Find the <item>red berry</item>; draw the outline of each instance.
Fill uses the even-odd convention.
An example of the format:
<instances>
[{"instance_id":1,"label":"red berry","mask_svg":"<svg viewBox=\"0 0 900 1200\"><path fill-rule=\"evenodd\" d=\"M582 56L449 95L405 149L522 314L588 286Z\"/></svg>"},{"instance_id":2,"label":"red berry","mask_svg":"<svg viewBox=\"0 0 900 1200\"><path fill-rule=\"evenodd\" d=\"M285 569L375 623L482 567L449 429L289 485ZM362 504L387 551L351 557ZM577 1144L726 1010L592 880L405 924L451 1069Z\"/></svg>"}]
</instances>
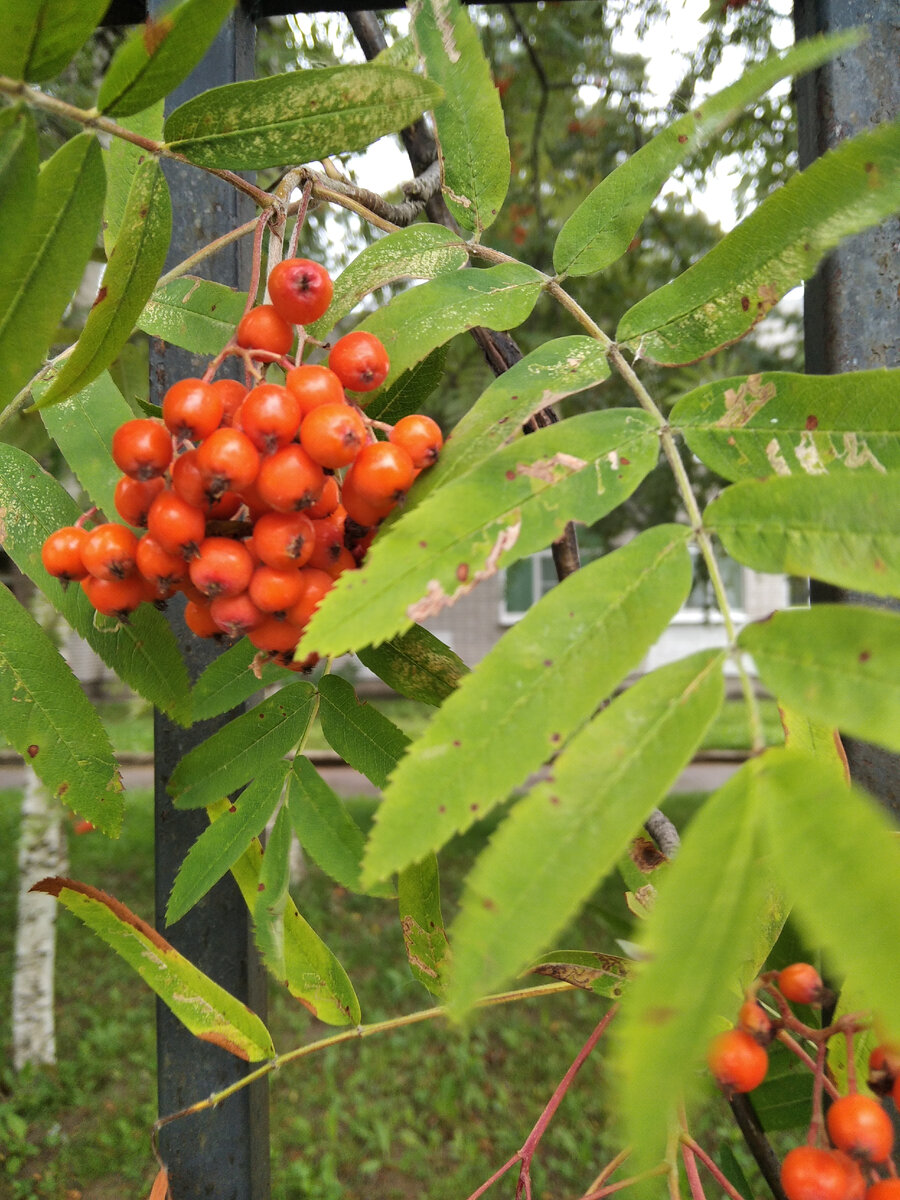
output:
<instances>
[{"instance_id":1,"label":"red berry","mask_svg":"<svg viewBox=\"0 0 900 1200\"><path fill-rule=\"evenodd\" d=\"M396 505L396 501L390 500L374 504L364 495L356 485L354 464L348 471L342 484L341 501L349 519L364 530L378 525Z\"/></svg>"},{"instance_id":2,"label":"red berry","mask_svg":"<svg viewBox=\"0 0 900 1200\"><path fill-rule=\"evenodd\" d=\"M870 1186L865 1194L865 1200L900 1200L900 1178L889 1178L878 1181Z\"/></svg>"},{"instance_id":3,"label":"red berry","mask_svg":"<svg viewBox=\"0 0 900 1200\"><path fill-rule=\"evenodd\" d=\"M41 553L42 563L49 574L65 581L82 579L89 573L81 558L81 549L88 535L85 529L75 526L65 526L50 534L43 544Z\"/></svg>"},{"instance_id":4,"label":"red berry","mask_svg":"<svg viewBox=\"0 0 900 1200\"><path fill-rule=\"evenodd\" d=\"M236 332L236 339L239 346L252 350L259 350L280 356L287 355L293 342L294 334L292 326L280 315L272 305L261 305L250 310L239 322Z\"/></svg>"},{"instance_id":5,"label":"red berry","mask_svg":"<svg viewBox=\"0 0 900 1200\"><path fill-rule=\"evenodd\" d=\"M835 1152L808 1146L800 1146L789 1151L782 1163L781 1174L781 1183L788 1200L845 1200L849 1182L847 1168Z\"/></svg>"},{"instance_id":6,"label":"red berry","mask_svg":"<svg viewBox=\"0 0 900 1200\"><path fill-rule=\"evenodd\" d=\"M778 973L778 987L785 999L793 1003L810 1004L821 1003L826 990L819 974L813 966L807 963L793 963Z\"/></svg>"},{"instance_id":7,"label":"red berry","mask_svg":"<svg viewBox=\"0 0 900 1200\"><path fill-rule=\"evenodd\" d=\"M835 1147L854 1157L869 1163L879 1163L885 1161L891 1153L893 1142L893 1127L889 1116L877 1101L867 1096L855 1094L841 1097L832 1103L826 1114L826 1123L829 1136Z\"/></svg>"},{"instance_id":8,"label":"red berry","mask_svg":"<svg viewBox=\"0 0 900 1200\"><path fill-rule=\"evenodd\" d=\"M191 581L199 591L210 598L222 595L238 595L247 589L254 571L253 559L247 549L238 541L224 537L207 537L199 544L198 553L191 561L189 569Z\"/></svg>"},{"instance_id":9,"label":"red berry","mask_svg":"<svg viewBox=\"0 0 900 1200\"><path fill-rule=\"evenodd\" d=\"M313 523L304 512L282 512L272 511L261 516L255 523L252 538L252 546L262 563L280 569L303 566L311 557L315 543L315 531Z\"/></svg>"},{"instance_id":10,"label":"red berry","mask_svg":"<svg viewBox=\"0 0 900 1200\"><path fill-rule=\"evenodd\" d=\"M163 419L167 427L177 439L199 441L206 437L219 426L224 410L221 394L216 392L211 385L200 379L188 378L174 383L166 392L162 405Z\"/></svg>"},{"instance_id":11,"label":"red berry","mask_svg":"<svg viewBox=\"0 0 900 1200\"><path fill-rule=\"evenodd\" d=\"M276 384L262 384L255 387L248 393L235 417L235 423L247 436L261 453L268 454L292 441L299 429L301 417L299 404L295 396L287 389Z\"/></svg>"},{"instance_id":12,"label":"red berry","mask_svg":"<svg viewBox=\"0 0 900 1200\"><path fill-rule=\"evenodd\" d=\"M440 428L434 420L422 414L414 414L402 418L394 425L389 436L389 441L404 448L410 456L416 469L422 469L432 465L437 459L443 443L443 438Z\"/></svg>"},{"instance_id":13,"label":"red berry","mask_svg":"<svg viewBox=\"0 0 900 1200\"><path fill-rule=\"evenodd\" d=\"M165 490L152 502L148 515L148 532L167 552L189 559L196 555L198 547L205 537L206 519L203 511L189 504L173 491Z\"/></svg>"},{"instance_id":14,"label":"red berry","mask_svg":"<svg viewBox=\"0 0 900 1200\"><path fill-rule=\"evenodd\" d=\"M741 1007L738 1018L738 1026L765 1047L771 1042L773 1035L773 1024L771 1018L756 1000L748 1000Z\"/></svg>"},{"instance_id":15,"label":"red berry","mask_svg":"<svg viewBox=\"0 0 900 1200\"><path fill-rule=\"evenodd\" d=\"M287 616L289 621L302 628L307 624L318 607L321 601L333 587L334 581L330 575L314 568L306 567L301 572L304 584L304 591L301 597L292 607Z\"/></svg>"},{"instance_id":16,"label":"red berry","mask_svg":"<svg viewBox=\"0 0 900 1200\"><path fill-rule=\"evenodd\" d=\"M246 434L235 428L218 428L198 447L196 463L207 483L207 495L216 500L229 490L239 492L256 480L260 464L259 452Z\"/></svg>"},{"instance_id":17,"label":"red berry","mask_svg":"<svg viewBox=\"0 0 900 1200\"><path fill-rule=\"evenodd\" d=\"M352 465L353 486L361 497L374 507L399 500L407 492L415 477L415 468L407 452L401 447L388 442L376 442L363 446Z\"/></svg>"},{"instance_id":18,"label":"red berry","mask_svg":"<svg viewBox=\"0 0 900 1200\"><path fill-rule=\"evenodd\" d=\"M259 649L271 652L286 652L294 650L302 634L302 630L288 620L280 620L274 617L270 617L248 633L248 640Z\"/></svg>"},{"instance_id":19,"label":"red berry","mask_svg":"<svg viewBox=\"0 0 900 1200\"><path fill-rule=\"evenodd\" d=\"M327 311L332 298L333 284L327 271L319 264L306 259L293 258L282 261L274 267L268 278L268 292L273 305L280 315L290 324L303 325L316 321Z\"/></svg>"},{"instance_id":20,"label":"red berry","mask_svg":"<svg viewBox=\"0 0 900 1200\"><path fill-rule=\"evenodd\" d=\"M376 389L382 384L388 373L390 365L386 349L377 337L365 331L355 331L338 340L330 351L328 362L329 368L337 375L344 387L356 392L368 392Z\"/></svg>"},{"instance_id":21,"label":"red berry","mask_svg":"<svg viewBox=\"0 0 900 1200\"><path fill-rule=\"evenodd\" d=\"M209 602L189 600L185 607L184 618L188 627L197 637L204 638L220 636L221 631L211 615Z\"/></svg>"},{"instance_id":22,"label":"red berry","mask_svg":"<svg viewBox=\"0 0 900 1200\"><path fill-rule=\"evenodd\" d=\"M297 566L281 569L262 564L254 570L248 588L250 598L259 609L268 614L276 614L283 617L302 596L305 589L305 583Z\"/></svg>"},{"instance_id":23,"label":"red berry","mask_svg":"<svg viewBox=\"0 0 900 1200\"><path fill-rule=\"evenodd\" d=\"M356 569L358 565L357 561L352 552L348 549L345 546L326 569L326 573L330 575L333 579L337 579L344 571Z\"/></svg>"},{"instance_id":24,"label":"red berry","mask_svg":"<svg viewBox=\"0 0 900 1200\"><path fill-rule=\"evenodd\" d=\"M291 443L263 460L256 482L256 489L260 499L272 509L284 512L304 509L315 503L321 495L325 484L325 477L322 468L312 460L301 446Z\"/></svg>"},{"instance_id":25,"label":"red berry","mask_svg":"<svg viewBox=\"0 0 900 1200\"><path fill-rule=\"evenodd\" d=\"M91 574L100 579L123 579L132 574L135 568L135 558L138 541L135 535L128 527L114 523L107 523L97 526L91 530L81 546L81 555L84 566Z\"/></svg>"},{"instance_id":26,"label":"red berry","mask_svg":"<svg viewBox=\"0 0 900 1200\"><path fill-rule=\"evenodd\" d=\"M312 551L308 560L308 565L328 573L340 557L342 551L345 547L344 536L346 513L341 507L338 511L324 518L312 522L314 542Z\"/></svg>"},{"instance_id":27,"label":"red berry","mask_svg":"<svg viewBox=\"0 0 900 1200\"><path fill-rule=\"evenodd\" d=\"M357 411L346 403L318 405L304 418L300 427L300 442L311 458L322 466L331 469L338 469L351 463L365 444L369 435L365 423Z\"/></svg>"},{"instance_id":28,"label":"red berry","mask_svg":"<svg viewBox=\"0 0 900 1200\"><path fill-rule=\"evenodd\" d=\"M169 431L159 422L151 419L137 418L122 424L115 432L112 439L112 456L116 464L123 473L139 480L146 480L164 474L172 458L172 440Z\"/></svg>"},{"instance_id":29,"label":"red berry","mask_svg":"<svg viewBox=\"0 0 900 1200\"><path fill-rule=\"evenodd\" d=\"M230 638L239 638L258 626L266 619L266 615L254 605L247 591L234 596L224 595L217 596L211 601L209 609L212 618L220 630Z\"/></svg>"},{"instance_id":30,"label":"red berry","mask_svg":"<svg viewBox=\"0 0 900 1200\"><path fill-rule=\"evenodd\" d=\"M123 579L101 579L89 574L80 583L93 607L100 613L123 620L146 599L145 580L136 574Z\"/></svg>"},{"instance_id":31,"label":"red berry","mask_svg":"<svg viewBox=\"0 0 900 1200\"><path fill-rule=\"evenodd\" d=\"M223 411L220 424L227 427L232 425L234 416L246 395L248 390L240 381L224 378L213 382L209 385L222 401Z\"/></svg>"},{"instance_id":32,"label":"red berry","mask_svg":"<svg viewBox=\"0 0 900 1200\"><path fill-rule=\"evenodd\" d=\"M154 586L159 596L170 594L172 589L188 576L188 566L184 558L179 554L172 554L166 550L148 533L139 540L136 553L136 564L140 575Z\"/></svg>"},{"instance_id":33,"label":"red berry","mask_svg":"<svg viewBox=\"0 0 900 1200\"><path fill-rule=\"evenodd\" d=\"M129 524L136 527L146 527L147 514L152 500L165 488L165 480L160 476L147 480L137 480L124 474L115 487L114 502L118 515Z\"/></svg>"},{"instance_id":34,"label":"red berry","mask_svg":"<svg viewBox=\"0 0 900 1200\"><path fill-rule=\"evenodd\" d=\"M706 1059L712 1073L721 1087L728 1092L746 1093L757 1087L764 1080L768 1066L768 1057L764 1048L747 1033L739 1029L732 1029L719 1034L711 1040Z\"/></svg>"},{"instance_id":35,"label":"red berry","mask_svg":"<svg viewBox=\"0 0 900 1200\"><path fill-rule=\"evenodd\" d=\"M305 511L310 518L316 520L333 514L340 504L341 494L337 481L333 475L326 476L322 494L316 502L308 507Z\"/></svg>"},{"instance_id":36,"label":"red berry","mask_svg":"<svg viewBox=\"0 0 900 1200\"><path fill-rule=\"evenodd\" d=\"M318 364L302 364L288 371L284 384L296 397L300 405L302 417L319 404L330 403L345 403L346 399L342 383L335 373L326 366Z\"/></svg>"}]
</instances>

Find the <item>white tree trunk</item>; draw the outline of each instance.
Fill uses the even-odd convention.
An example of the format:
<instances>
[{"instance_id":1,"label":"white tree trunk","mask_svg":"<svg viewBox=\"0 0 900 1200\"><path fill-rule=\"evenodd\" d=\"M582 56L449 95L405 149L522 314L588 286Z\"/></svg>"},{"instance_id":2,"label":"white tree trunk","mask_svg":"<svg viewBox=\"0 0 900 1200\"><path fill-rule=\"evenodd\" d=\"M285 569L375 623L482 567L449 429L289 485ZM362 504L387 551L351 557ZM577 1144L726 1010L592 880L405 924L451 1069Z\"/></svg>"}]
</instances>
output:
<instances>
[{"instance_id":1,"label":"white tree trunk","mask_svg":"<svg viewBox=\"0 0 900 1200\"><path fill-rule=\"evenodd\" d=\"M18 857L19 890L12 1003L13 1065L17 1072L27 1064L53 1064L56 1060L54 1009L54 979L56 900L49 895L28 892L32 884L47 876L64 874L66 869L66 842L63 812L31 770L26 767Z\"/></svg>"}]
</instances>

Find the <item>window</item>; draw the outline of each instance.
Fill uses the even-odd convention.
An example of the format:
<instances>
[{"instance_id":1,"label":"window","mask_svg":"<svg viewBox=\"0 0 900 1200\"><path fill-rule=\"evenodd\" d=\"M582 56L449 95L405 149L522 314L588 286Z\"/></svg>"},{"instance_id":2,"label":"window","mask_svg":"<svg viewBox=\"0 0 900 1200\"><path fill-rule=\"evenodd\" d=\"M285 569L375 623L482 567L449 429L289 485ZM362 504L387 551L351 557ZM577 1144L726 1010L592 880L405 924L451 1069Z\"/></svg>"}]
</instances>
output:
<instances>
[{"instance_id":1,"label":"window","mask_svg":"<svg viewBox=\"0 0 900 1200\"><path fill-rule=\"evenodd\" d=\"M551 551L545 550L527 558L517 561L505 571L504 594L500 615L501 623L510 624L521 618L528 610L536 602L558 582Z\"/></svg>"}]
</instances>

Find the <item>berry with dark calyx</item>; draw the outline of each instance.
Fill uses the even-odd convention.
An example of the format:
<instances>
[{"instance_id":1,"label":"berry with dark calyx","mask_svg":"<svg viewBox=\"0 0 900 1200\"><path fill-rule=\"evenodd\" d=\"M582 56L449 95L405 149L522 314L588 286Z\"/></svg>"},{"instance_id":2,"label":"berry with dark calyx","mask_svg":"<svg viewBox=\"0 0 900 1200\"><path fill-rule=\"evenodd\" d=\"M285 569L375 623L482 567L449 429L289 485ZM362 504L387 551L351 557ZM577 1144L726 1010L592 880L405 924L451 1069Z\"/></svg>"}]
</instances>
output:
<instances>
[{"instance_id":1,"label":"berry with dark calyx","mask_svg":"<svg viewBox=\"0 0 900 1200\"><path fill-rule=\"evenodd\" d=\"M147 480L138 480L124 474L115 485L114 502L118 514L126 523L139 528L146 527L147 515L151 502L165 487L164 477L157 476Z\"/></svg>"},{"instance_id":2,"label":"berry with dark calyx","mask_svg":"<svg viewBox=\"0 0 900 1200\"><path fill-rule=\"evenodd\" d=\"M81 547L82 562L90 574L100 579L124 579L135 571L135 558L138 540L134 533L126 526L114 523L106 523L97 526L89 532Z\"/></svg>"},{"instance_id":3,"label":"berry with dark calyx","mask_svg":"<svg viewBox=\"0 0 900 1200\"><path fill-rule=\"evenodd\" d=\"M385 518L396 505L396 500L390 500L375 504L366 497L357 486L355 476L355 462L345 474L341 491L341 502L350 520L363 531L375 527Z\"/></svg>"},{"instance_id":4,"label":"berry with dark calyx","mask_svg":"<svg viewBox=\"0 0 900 1200\"><path fill-rule=\"evenodd\" d=\"M206 537L199 545L197 555L191 560L189 571L191 580L201 593L210 598L222 595L237 595L247 589L254 571L253 559L247 549L239 542L229 537Z\"/></svg>"},{"instance_id":5,"label":"berry with dark calyx","mask_svg":"<svg viewBox=\"0 0 900 1200\"><path fill-rule=\"evenodd\" d=\"M174 587L188 577L188 564L180 554L172 554L166 550L148 533L139 540L136 553L136 563L139 574L154 586L158 596L163 597L169 594Z\"/></svg>"},{"instance_id":6,"label":"berry with dark calyx","mask_svg":"<svg viewBox=\"0 0 900 1200\"><path fill-rule=\"evenodd\" d=\"M256 480L260 467L260 455L250 438L237 428L218 428L198 447L196 462L206 483L207 494L211 500L219 499L226 491L240 492Z\"/></svg>"},{"instance_id":7,"label":"berry with dark calyx","mask_svg":"<svg viewBox=\"0 0 900 1200\"><path fill-rule=\"evenodd\" d=\"M297 511L307 508L318 500L324 488L325 476L322 467L315 463L300 445L289 444L263 460L256 481L256 489L260 499L271 508L281 512Z\"/></svg>"},{"instance_id":8,"label":"berry with dark calyx","mask_svg":"<svg viewBox=\"0 0 900 1200\"><path fill-rule=\"evenodd\" d=\"M268 293L273 306L284 319L293 325L304 325L314 322L324 315L330 305L333 291L332 280L324 267L314 261L298 258L291 258L278 263L272 270L268 279Z\"/></svg>"},{"instance_id":9,"label":"berry with dark calyx","mask_svg":"<svg viewBox=\"0 0 900 1200\"><path fill-rule=\"evenodd\" d=\"M140 576L135 574L123 579L101 579L89 574L81 582L81 586L94 608L102 614L124 621L147 597L145 587L146 581Z\"/></svg>"},{"instance_id":10,"label":"berry with dark calyx","mask_svg":"<svg viewBox=\"0 0 900 1200\"><path fill-rule=\"evenodd\" d=\"M408 490L415 477L415 468L407 452L401 447L388 442L377 442L366 445L361 449L353 463L353 485L360 496L374 507L400 500Z\"/></svg>"},{"instance_id":11,"label":"berry with dark calyx","mask_svg":"<svg viewBox=\"0 0 900 1200\"><path fill-rule=\"evenodd\" d=\"M730 1093L746 1093L756 1088L764 1080L768 1067L768 1056L764 1048L747 1033L740 1029L731 1029L716 1035L710 1043L707 1054L707 1060L710 1070L723 1090Z\"/></svg>"},{"instance_id":12,"label":"berry with dark calyx","mask_svg":"<svg viewBox=\"0 0 900 1200\"><path fill-rule=\"evenodd\" d=\"M867 1085L875 1093L881 1095L889 1094L900 1071L900 1054L894 1046L883 1044L875 1047L869 1055Z\"/></svg>"},{"instance_id":13,"label":"berry with dark calyx","mask_svg":"<svg viewBox=\"0 0 900 1200\"><path fill-rule=\"evenodd\" d=\"M345 547L341 550L339 554L325 570L333 579L337 579L345 570L353 570L357 568L358 564L357 560L351 551Z\"/></svg>"},{"instance_id":14,"label":"berry with dark calyx","mask_svg":"<svg viewBox=\"0 0 900 1200\"><path fill-rule=\"evenodd\" d=\"M136 418L123 423L113 434L111 451L115 463L124 474L139 480L147 480L164 474L172 460L172 439L170 433L162 423L149 418Z\"/></svg>"},{"instance_id":15,"label":"berry with dark calyx","mask_svg":"<svg viewBox=\"0 0 900 1200\"><path fill-rule=\"evenodd\" d=\"M829 995L818 972L810 963L800 962L790 965L779 972L777 981L778 987L785 999L793 1003L812 1005L821 1004Z\"/></svg>"},{"instance_id":16,"label":"berry with dark calyx","mask_svg":"<svg viewBox=\"0 0 900 1200\"><path fill-rule=\"evenodd\" d=\"M187 378L178 381L169 388L164 397L162 407L163 419L170 432L179 440L200 441L219 427L224 411L222 396L209 384L198 378Z\"/></svg>"},{"instance_id":17,"label":"berry with dark calyx","mask_svg":"<svg viewBox=\"0 0 900 1200\"><path fill-rule=\"evenodd\" d=\"M369 435L365 424L357 410L345 403L319 405L304 418L300 427L300 442L311 458L325 468L336 469L349 465L365 444Z\"/></svg>"},{"instance_id":18,"label":"berry with dark calyx","mask_svg":"<svg viewBox=\"0 0 900 1200\"><path fill-rule=\"evenodd\" d=\"M248 393L234 419L234 424L243 431L260 453L269 454L291 442L300 427L301 414L298 400L289 390L276 384L259 384Z\"/></svg>"},{"instance_id":19,"label":"berry with dark calyx","mask_svg":"<svg viewBox=\"0 0 900 1200\"><path fill-rule=\"evenodd\" d=\"M785 1157L781 1169L781 1183L788 1200L845 1200L850 1184L847 1167L841 1157L834 1151L807 1146L793 1148Z\"/></svg>"},{"instance_id":20,"label":"berry with dark calyx","mask_svg":"<svg viewBox=\"0 0 900 1200\"><path fill-rule=\"evenodd\" d=\"M41 552L42 563L49 574L65 582L83 579L89 572L82 560L81 549L88 535L86 530L78 526L64 526L50 534L44 541Z\"/></svg>"},{"instance_id":21,"label":"berry with dark calyx","mask_svg":"<svg viewBox=\"0 0 900 1200\"><path fill-rule=\"evenodd\" d=\"M211 617L221 631L230 638L240 638L261 624L268 616L254 605L248 593L243 592L237 595L219 595L212 600L209 607Z\"/></svg>"},{"instance_id":22,"label":"berry with dark calyx","mask_svg":"<svg viewBox=\"0 0 900 1200\"><path fill-rule=\"evenodd\" d=\"M281 569L262 564L254 570L248 586L248 592L253 603L263 612L284 618L286 614L304 593L305 583L299 568L295 567Z\"/></svg>"},{"instance_id":23,"label":"berry with dark calyx","mask_svg":"<svg viewBox=\"0 0 900 1200\"><path fill-rule=\"evenodd\" d=\"M236 330L236 340L238 345L246 349L263 351L280 357L286 355L290 350L294 337L293 327L280 315L272 305L261 305L252 309L241 318Z\"/></svg>"},{"instance_id":24,"label":"berry with dark calyx","mask_svg":"<svg viewBox=\"0 0 900 1200\"><path fill-rule=\"evenodd\" d=\"M755 1000L747 1000L741 1007L738 1018L738 1026L765 1047L769 1045L773 1038L775 1032L772 1020L759 1003Z\"/></svg>"},{"instance_id":25,"label":"berry with dark calyx","mask_svg":"<svg viewBox=\"0 0 900 1200\"><path fill-rule=\"evenodd\" d=\"M252 545L261 562L275 568L285 569L304 566L314 552L316 534L314 524L304 512L282 512L272 511L260 516L253 527Z\"/></svg>"},{"instance_id":26,"label":"berry with dark calyx","mask_svg":"<svg viewBox=\"0 0 900 1200\"><path fill-rule=\"evenodd\" d=\"M327 572L340 557L341 551L345 548L344 533L346 514L342 508L337 512L313 522L313 548L308 560L308 565Z\"/></svg>"},{"instance_id":27,"label":"berry with dark calyx","mask_svg":"<svg viewBox=\"0 0 900 1200\"><path fill-rule=\"evenodd\" d=\"M889 1158L893 1145L893 1127L889 1115L876 1100L858 1093L839 1097L829 1107L826 1116L826 1125L830 1139L836 1148L855 1158L867 1163L880 1163Z\"/></svg>"},{"instance_id":28,"label":"berry with dark calyx","mask_svg":"<svg viewBox=\"0 0 900 1200\"><path fill-rule=\"evenodd\" d=\"M389 435L389 441L404 448L410 456L415 467L419 469L427 468L436 462L443 444L443 438L440 428L434 420L422 414L413 414L402 418L394 425Z\"/></svg>"},{"instance_id":29,"label":"berry with dark calyx","mask_svg":"<svg viewBox=\"0 0 900 1200\"><path fill-rule=\"evenodd\" d=\"M390 364L386 349L377 337L365 331L355 331L339 339L329 353L328 366L338 377L345 388L357 392L366 392L378 389L389 373Z\"/></svg>"},{"instance_id":30,"label":"berry with dark calyx","mask_svg":"<svg viewBox=\"0 0 900 1200\"><path fill-rule=\"evenodd\" d=\"M843 1200L865 1200L867 1188L866 1178L859 1162L842 1152L835 1150L835 1155L844 1167L846 1178L846 1190Z\"/></svg>"},{"instance_id":31,"label":"berry with dark calyx","mask_svg":"<svg viewBox=\"0 0 900 1200\"><path fill-rule=\"evenodd\" d=\"M341 498L341 491L337 481L334 476L328 475L325 479L323 490L319 499L305 510L307 516L316 520L332 515L340 506Z\"/></svg>"},{"instance_id":32,"label":"berry with dark calyx","mask_svg":"<svg viewBox=\"0 0 900 1200\"><path fill-rule=\"evenodd\" d=\"M202 510L189 504L174 492L167 489L154 499L148 513L148 532L167 552L189 559L196 555L199 545L205 539L206 517Z\"/></svg>"},{"instance_id":33,"label":"berry with dark calyx","mask_svg":"<svg viewBox=\"0 0 900 1200\"><path fill-rule=\"evenodd\" d=\"M248 640L258 649L274 653L285 652L293 652L302 634L302 630L289 620L280 620L271 616L247 634Z\"/></svg>"},{"instance_id":34,"label":"berry with dark calyx","mask_svg":"<svg viewBox=\"0 0 900 1200\"><path fill-rule=\"evenodd\" d=\"M301 416L307 415L312 409L321 404L346 402L343 384L336 374L324 364L301 364L288 371L285 381L285 385L297 399L301 410Z\"/></svg>"}]
</instances>

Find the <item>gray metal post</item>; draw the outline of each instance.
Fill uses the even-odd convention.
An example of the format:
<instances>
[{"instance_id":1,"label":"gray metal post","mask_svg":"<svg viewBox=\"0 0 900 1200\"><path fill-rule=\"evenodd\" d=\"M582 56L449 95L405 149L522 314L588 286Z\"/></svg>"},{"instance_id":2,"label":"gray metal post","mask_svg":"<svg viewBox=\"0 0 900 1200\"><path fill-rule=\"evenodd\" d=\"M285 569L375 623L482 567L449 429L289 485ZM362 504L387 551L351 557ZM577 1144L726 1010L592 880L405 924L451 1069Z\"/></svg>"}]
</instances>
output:
<instances>
[{"instance_id":1,"label":"gray metal post","mask_svg":"<svg viewBox=\"0 0 900 1200\"><path fill-rule=\"evenodd\" d=\"M157 714L155 726L156 924L182 953L211 977L265 1018L265 980L254 949L248 910L229 875L171 929L164 930L165 907L175 874L194 840L208 824L204 812L176 812L165 787L178 760L234 714L184 730ZM242 1090L215 1109L162 1127L160 1152L169 1169L172 1195L179 1200L265 1200L269 1193L268 1093L265 1080ZM158 1101L160 1115L172 1113L233 1083L247 1073L247 1065L224 1050L194 1038L161 1002L157 1007ZM174 224L169 264L173 264L253 216L252 206L230 186L199 170L165 162L173 202ZM167 111L207 88L252 77L255 30L251 21L239 9L226 23L206 57L186 82L167 101ZM184 351L155 340L151 346L151 398L159 404L167 388L180 377L200 375L207 364ZM172 623L193 679L218 654L218 647L189 633L181 618L181 610L174 602ZM245 287L250 274L247 247L235 247L215 257L209 269L218 282ZM150 0L151 13L160 6L160 0Z\"/></svg>"},{"instance_id":2,"label":"gray metal post","mask_svg":"<svg viewBox=\"0 0 900 1200\"><path fill-rule=\"evenodd\" d=\"M863 44L798 82L797 88L800 159L802 168L843 139L886 120L895 119L900 111L900 13L895 0L795 0L795 25L798 38L821 32L862 26L870 35ZM831 254L806 289L804 314L807 373L818 374L896 367L900 361L900 219L896 218L852 238ZM851 739L845 739L852 777L880 799L900 820L900 757L885 750ZM815 582L812 588L812 601L881 604L877 599Z\"/></svg>"}]
</instances>

